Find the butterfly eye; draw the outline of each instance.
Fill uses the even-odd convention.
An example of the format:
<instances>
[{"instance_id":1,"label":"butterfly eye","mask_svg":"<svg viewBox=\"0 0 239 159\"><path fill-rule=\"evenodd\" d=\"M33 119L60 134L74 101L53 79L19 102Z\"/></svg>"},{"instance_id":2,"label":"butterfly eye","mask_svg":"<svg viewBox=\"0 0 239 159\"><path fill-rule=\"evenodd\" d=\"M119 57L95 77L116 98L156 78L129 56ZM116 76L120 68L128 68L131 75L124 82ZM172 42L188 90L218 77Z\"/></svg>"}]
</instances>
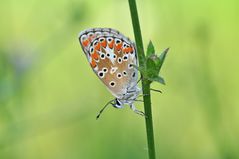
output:
<instances>
[{"instance_id":1,"label":"butterfly eye","mask_svg":"<svg viewBox=\"0 0 239 159\"><path fill-rule=\"evenodd\" d=\"M113 81L112 81L109 83L111 87L115 87L116 83Z\"/></svg>"},{"instance_id":2,"label":"butterfly eye","mask_svg":"<svg viewBox=\"0 0 239 159\"><path fill-rule=\"evenodd\" d=\"M114 103L118 106L122 105L121 104L121 103L117 98L115 102L117 103Z\"/></svg>"}]
</instances>

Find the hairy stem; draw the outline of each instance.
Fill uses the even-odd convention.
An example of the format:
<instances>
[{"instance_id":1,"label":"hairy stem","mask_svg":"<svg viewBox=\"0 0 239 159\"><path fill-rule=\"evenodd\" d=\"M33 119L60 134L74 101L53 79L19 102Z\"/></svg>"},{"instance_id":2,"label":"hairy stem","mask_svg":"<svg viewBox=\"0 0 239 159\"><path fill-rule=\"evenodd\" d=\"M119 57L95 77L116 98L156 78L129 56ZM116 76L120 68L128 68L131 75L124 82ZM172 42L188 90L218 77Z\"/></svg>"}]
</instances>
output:
<instances>
[{"instance_id":1,"label":"hairy stem","mask_svg":"<svg viewBox=\"0 0 239 159\"><path fill-rule=\"evenodd\" d=\"M146 79L145 80L143 76L141 73L142 79L142 86L143 94L147 94L147 96L143 96L144 102L144 108L146 117L145 118L146 125L146 129L148 145L148 149L149 159L154 159L156 158L155 151L154 139L153 122L152 118L151 101L150 88L150 84L151 82ZM130 9L132 22L133 26L134 33L136 44L137 51L139 60L139 66L144 66L145 61L145 57L142 38L140 27L137 10L136 4L135 0L128 0Z\"/></svg>"}]
</instances>

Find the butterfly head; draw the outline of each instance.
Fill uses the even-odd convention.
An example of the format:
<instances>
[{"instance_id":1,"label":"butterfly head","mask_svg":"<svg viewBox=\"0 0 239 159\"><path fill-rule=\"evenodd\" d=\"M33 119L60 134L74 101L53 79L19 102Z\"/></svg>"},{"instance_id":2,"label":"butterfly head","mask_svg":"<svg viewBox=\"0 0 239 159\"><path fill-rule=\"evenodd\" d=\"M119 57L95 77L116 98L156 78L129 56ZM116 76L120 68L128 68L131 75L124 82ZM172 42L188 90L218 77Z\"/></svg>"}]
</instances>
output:
<instances>
[{"instance_id":1,"label":"butterfly head","mask_svg":"<svg viewBox=\"0 0 239 159\"><path fill-rule=\"evenodd\" d=\"M122 97L118 98L115 99L112 104L115 108L123 108L123 107L125 104L132 105L135 101L141 92L141 89L136 85L133 87L124 94L123 93Z\"/></svg>"},{"instance_id":2,"label":"butterfly head","mask_svg":"<svg viewBox=\"0 0 239 159\"><path fill-rule=\"evenodd\" d=\"M117 98L116 97L112 104L113 107L118 108L122 108L123 107L123 103Z\"/></svg>"}]
</instances>

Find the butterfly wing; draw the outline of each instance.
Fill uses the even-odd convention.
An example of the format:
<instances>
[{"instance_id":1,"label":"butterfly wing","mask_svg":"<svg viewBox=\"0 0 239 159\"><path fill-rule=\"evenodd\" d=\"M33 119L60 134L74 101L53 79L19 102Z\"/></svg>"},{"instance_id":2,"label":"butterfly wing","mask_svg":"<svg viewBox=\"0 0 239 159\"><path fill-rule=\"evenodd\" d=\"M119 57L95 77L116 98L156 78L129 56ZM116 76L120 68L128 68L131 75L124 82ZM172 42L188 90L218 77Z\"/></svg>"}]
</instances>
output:
<instances>
[{"instance_id":1,"label":"butterfly wing","mask_svg":"<svg viewBox=\"0 0 239 159\"><path fill-rule=\"evenodd\" d=\"M99 78L107 87L112 94L117 98L121 98L128 90L136 85L138 76L137 71L133 66L138 64L137 59L136 51L134 43L117 31L113 29L107 28L96 28L92 29L88 29L80 33L79 38L80 43L85 54L93 70Z\"/></svg>"}]
</instances>

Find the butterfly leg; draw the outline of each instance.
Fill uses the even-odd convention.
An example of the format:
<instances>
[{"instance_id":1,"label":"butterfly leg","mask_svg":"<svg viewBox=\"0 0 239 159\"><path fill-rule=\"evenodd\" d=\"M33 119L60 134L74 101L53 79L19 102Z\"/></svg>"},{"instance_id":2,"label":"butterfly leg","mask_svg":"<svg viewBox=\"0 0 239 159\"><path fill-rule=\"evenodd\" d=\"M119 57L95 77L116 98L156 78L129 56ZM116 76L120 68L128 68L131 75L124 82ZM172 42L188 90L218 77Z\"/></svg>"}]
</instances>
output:
<instances>
[{"instance_id":1,"label":"butterfly leg","mask_svg":"<svg viewBox=\"0 0 239 159\"><path fill-rule=\"evenodd\" d=\"M160 90L150 88L151 91L153 91L161 93L163 92Z\"/></svg>"},{"instance_id":2,"label":"butterfly leg","mask_svg":"<svg viewBox=\"0 0 239 159\"><path fill-rule=\"evenodd\" d=\"M140 97L149 96L149 94L142 94L137 97L139 98Z\"/></svg>"},{"instance_id":3,"label":"butterfly leg","mask_svg":"<svg viewBox=\"0 0 239 159\"><path fill-rule=\"evenodd\" d=\"M141 116L145 116L144 112L141 111L136 109L136 107L132 104L131 103L130 107L135 113L141 115Z\"/></svg>"},{"instance_id":4,"label":"butterfly leg","mask_svg":"<svg viewBox=\"0 0 239 159\"><path fill-rule=\"evenodd\" d=\"M136 99L133 101L138 102L143 102L143 100Z\"/></svg>"},{"instance_id":5,"label":"butterfly leg","mask_svg":"<svg viewBox=\"0 0 239 159\"><path fill-rule=\"evenodd\" d=\"M140 75L140 79L137 81L137 85L142 79L142 75Z\"/></svg>"}]
</instances>

